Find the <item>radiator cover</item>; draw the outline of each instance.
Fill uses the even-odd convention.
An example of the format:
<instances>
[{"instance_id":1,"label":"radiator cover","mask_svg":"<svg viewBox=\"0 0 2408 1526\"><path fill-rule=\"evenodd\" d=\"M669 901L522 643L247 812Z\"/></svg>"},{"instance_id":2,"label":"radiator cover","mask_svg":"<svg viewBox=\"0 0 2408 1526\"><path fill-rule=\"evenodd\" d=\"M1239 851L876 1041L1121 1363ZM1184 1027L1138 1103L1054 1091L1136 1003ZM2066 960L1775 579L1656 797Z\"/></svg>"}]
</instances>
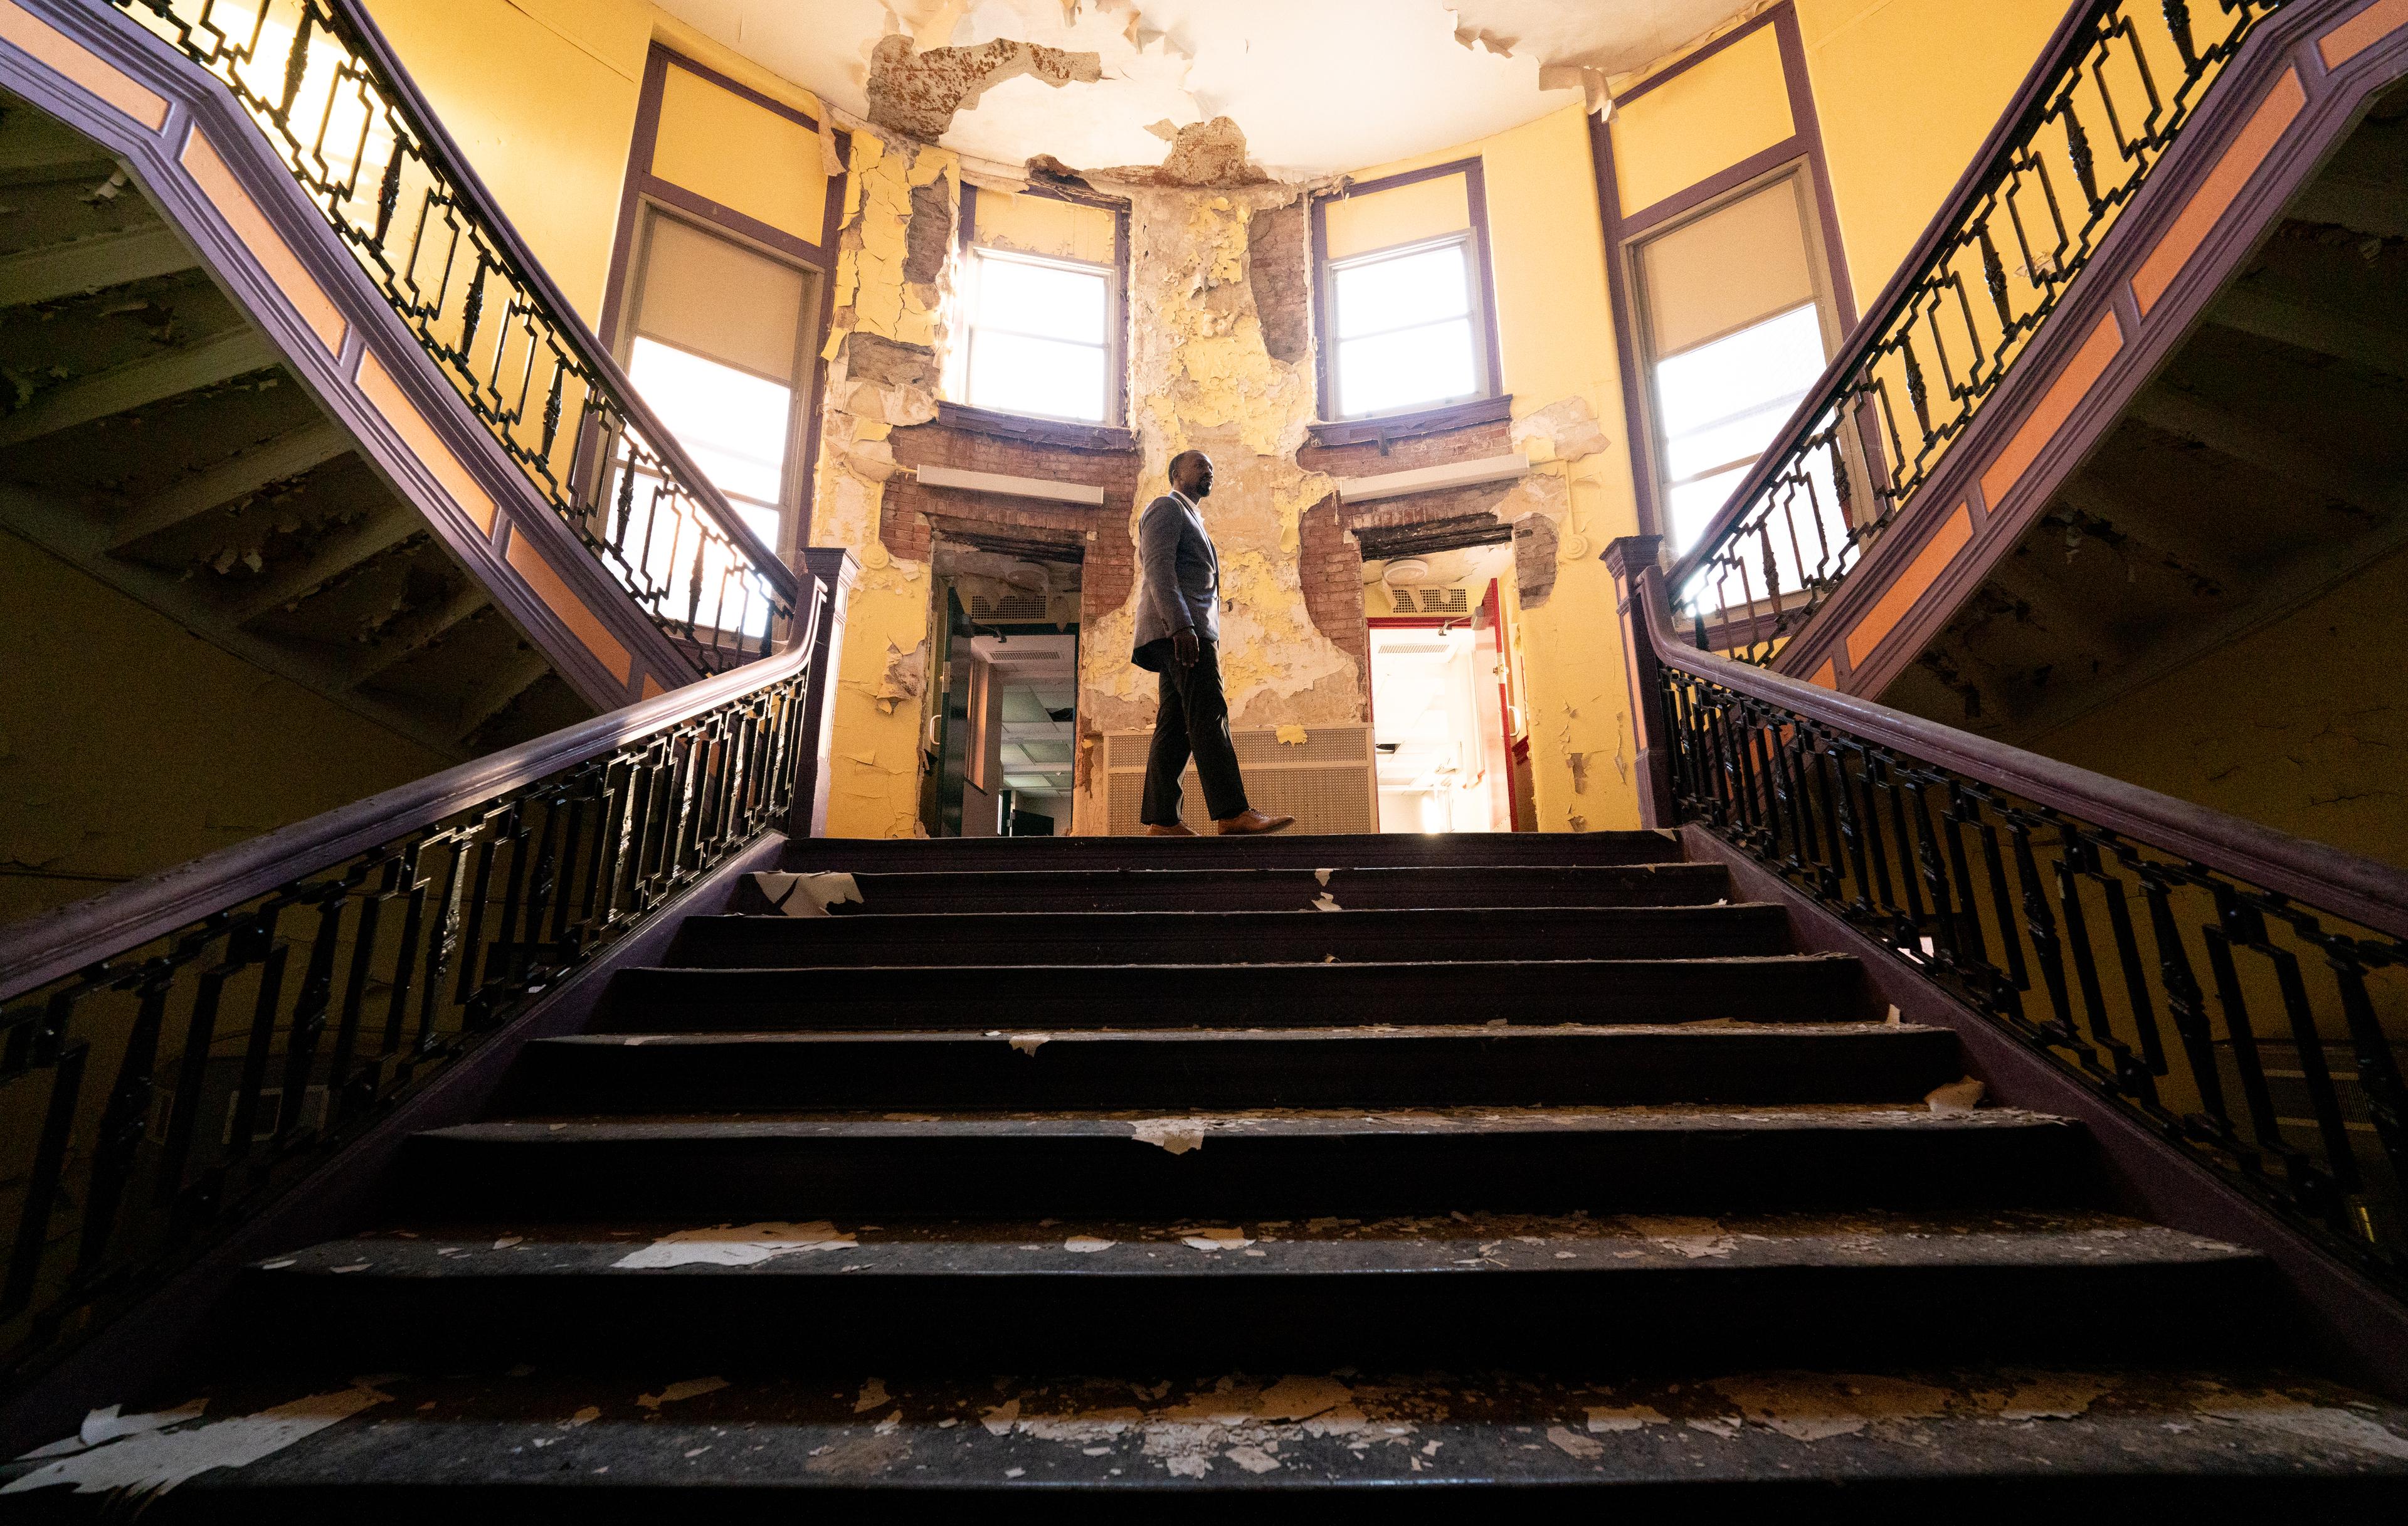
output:
<instances>
[{"instance_id":1,"label":"radiator cover","mask_svg":"<svg viewBox=\"0 0 2408 1526\"><path fill-rule=\"evenodd\" d=\"M1350 723L1308 727L1302 743L1282 742L1275 728L1232 729L1232 738L1251 804L1267 813L1294 814L1297 831L1312 833L1373 833L1379 830L1373 732L1369 724ZM1154 732L1147 730L1106 733L1104 752L1110 834L1141 835L1140 813L1146 760ZM1182 817L1190 828L1209 831L1210 824L1192 761L1182 776Z\"/></svg>"}]
</instances>

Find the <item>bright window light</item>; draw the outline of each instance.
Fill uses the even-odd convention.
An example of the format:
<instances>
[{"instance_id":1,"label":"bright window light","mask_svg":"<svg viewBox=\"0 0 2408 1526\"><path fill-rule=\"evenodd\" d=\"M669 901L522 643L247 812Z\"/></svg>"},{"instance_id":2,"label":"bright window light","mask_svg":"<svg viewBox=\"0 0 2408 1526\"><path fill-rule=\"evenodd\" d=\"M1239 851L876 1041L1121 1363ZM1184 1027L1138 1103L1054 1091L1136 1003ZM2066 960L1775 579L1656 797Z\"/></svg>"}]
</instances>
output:
<instances>
[{"instance_id":1,"label":"bright window light","mask_svg":"<svg viewBox=\"0 0 2408 1526\"><path fill-rule=\"evenodd\" d=\"M781 545L782 491L793 396L792 388L639 335L631 348L629 374L639 393L749 527L773 551ZM647 536L631 535L630 555L642 554L651 579L672 591L670 612L682 618L693 583L695 546L665 522ZM729 552L715 545L705 550L699 622L710 626L734 563ZM766 610L754 610L746 623L750 636L766 629ZM638 472L643 492L654 491L657 478Z\"/></svg>"},{"instance_id":2,"label":"bright window light","mask_svg":"<svg viewBox=\"0 0 2408 1526\"><path fill-rule=\"evenodd\" d=\"M1475 338L1469 240L1459 237L1445 242L1366 256L1331 266L1330 295L1335 337L1335 411L1339 417L1360 417L1470 398L1483 390Z\"/></svg>"},{"instance_id":3,"label":"bright window light","mask_svg":"<svg viewBox=\"0 0 2408 1526\"><path fill-rule=\"evenodd\" d=\"M1827 361L1817 310L1811 302L1662 360L1656 367L1657 402L1663 437L1670 531L1675 555L1690 549L1824 369Z\"/></svg>"},{"instance_id":4,"label":"bright window light","mask_svg":"<svg viewBox=\"0 0 2408 1526\"><path fill-rule=\"evenodd\" d=\"M1016 252L973 248L965 276L966 358L959 382L964 400L974 406L1020 414L1096 423L1105 422L1110 400L1111 278L1109 268L1032 257Z\"/></svg>"}]
</instances>

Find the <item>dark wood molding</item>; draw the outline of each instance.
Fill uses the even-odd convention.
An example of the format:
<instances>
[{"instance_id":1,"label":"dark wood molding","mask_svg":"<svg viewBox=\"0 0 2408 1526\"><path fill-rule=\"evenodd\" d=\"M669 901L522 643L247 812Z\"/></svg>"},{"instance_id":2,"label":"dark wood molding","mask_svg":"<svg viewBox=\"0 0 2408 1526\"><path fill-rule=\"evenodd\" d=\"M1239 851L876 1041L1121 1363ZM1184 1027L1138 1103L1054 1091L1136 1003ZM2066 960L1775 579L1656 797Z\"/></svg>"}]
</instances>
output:
<instances>
[{"instance_id":1,"label":"dark wood molding","mask_svg":"<svg viewBox=\"0 0 2408 1526\"><path fill-rule=\"evenodd\" d=\"M582 1032L616 971L662 962L684 916L726 912L746 874L778 867L787 840L772 832L739 851L582 965L517 1017L400 1101L384 1117L255 1214L231 1227L163 1287L123 1313L0 1410L0 1451L12 1456L75 1431L88 1411L179 1379L208 1356L212 1315L246 1266L280 1251L353 1231L375 1206L392 1165L410 1136L480 1118L499 1092L512 1063L530 1041Z\"/></svg>"},{"instance_id":2,"label":"dark wood molding","mask_svg":"<svg viewBox=\"0 0 2408 1526\"><path fill-rule=\"evenodd\" d=\"M1134 431L1117 426L1090 425L1012 414L939 399L936 425L983 436L1062 449L1096 453L1135 453L1140 447ZM924 428L925 425L904 427Z\"/></svg>"},{"instance_id":3,"label":"dark wood molding","mask_svg":"<svg viewBox=\"0 0 2408 1526\"><path fill-rule=\"evenodd\" d=\"M1114 311L1112 315L1111 356L1108 368L1113 385L1107 414L1121 426L1129 424L1129 358L1133 338L1131 295L1133 277L1131 229L1132 203L1127 199L1055 184L1033 182L1014 194L1034 196L1110 212L1114 217ZM956 215L957 249L966 256L974 245L979 188L966 180L960 181L960 199Z\"/></svg>"},{"instance_id":4,"label":"dark wood molding","mask_svg":"<svg viewBox=\"0 0 2408 1526\"><path fill-rule=\"evenodd\" d=\"M837 248L848 172L840 169L825 178L822 234L817 243L712 200L653 171L668 69L678 68L813 132L821 130L817 120L655 40L648 50L616 222L599 329L605 345L615 358L626 338L633 263L646 202L657 204L812 271L819 294L808 386L798 389L797 405L803 415L793 430L800 450L791 540L796 558L810 542L826 366L818 355L833 316ZM850 134L840 130L834 134L840 158L849 158Z\"/></svg>"},{"instance_id":5,"label":"dark wood molding","mask_svg":"<svg viewBox=\"0 0 2408 1526\"><path fill-rule=\"evenodd\" d=\"M1907 668L2081 466L2164 363L2372 95L2408 70L2408 33L2397 34L2328 75L2314 42L2344 7L2303 5L2272 18L2226 68L2216 94L2157 167L1997 391L1885 533L1775 659L1774 667L1796 676L1831 660L1842 688L1877 696ZM2131 278L2212 175L2271 87L2295 68L2308 95L2299 114L2171 286L2143 317L2131 293ZM1984 501L1980 478L2105 317L2114 315L2123 341L2077 410L2041 449L2000 503ZM1958 505L1970 505L1974 536L1861 665L1850 662L1845 639Z\"/></svg>"},{"instance_id":6,"label":"dark wood molding","mask_svg":"<svg viewBox=\"0 0 2408 1526\"><path fill-rule=\"evenodd\" d=\"M1799 951L1856 957L1865 972L1872 1004L1896 1008L1902 1021L1947 1029L1958 1035L1970 1074L1985 1083L1991 1101L2074 1119L2088 1130L2119 1209L2194 1233L2247 1246L2269 1257L2303 1308L2318 1357L2345 1379L2397 1396L2408 1391L2408 1309L2195 1160L2157 1138L2098 1088L1921 977L1883 944L1801 897L1776 875L1710 831L1690 824L1678 828L1690 861L1722 863L1731 872L1734 899L1784 904Z\"/></svg>"},{"instance_id":7,"label":"dark wood molding","mask_svg":"<svg viewBox=\"0 0 2408 1526\"><path fill-rule=\"evenodd\" d=\"M1336 190L1312 194L1309 199L1311 247L1312 310L1315 354L1316 412L1325 419L1329 415L1332 392L1330 340L1327 326L1329 258L1326 213L1328 203L1455 175L1465 177L1468 213L1477 268L1473 276L1477 283L1488 396L1472 403L1508 396L1503 373L1493 251L1484 183L1484 160L1477 155L1365 181L1342 180Z\"/></svg>"},{"instance_id":8,"label":"dark wood molding","mask_svg":"<svg viewBox=\"0 0 2408 1526\"><path fill-rule=\"evenodd\" d=\"M1308 428L1311 444L1324 449L1369 443L1384 446L1395 441L1511 421L1512 394L1502 391L1493 396L1417 411L1354 420L1312 423Z\"/></svg>"},{"instance_id":9,"label":"dark wood molding","mask_svg":"<svg viewBox=\"0 0 2408 1526\"><path fill-rule=\"evenodd\" d=\"M1799 27L1792 0L1781 3L1667 67L1617 99L1617 105L1632 101L1770 26L1775 36L1793 131L1788 137L1627 216L1622 210L1611 119L1591 122L1591 145L1606 247L1609 285L1641 534L1670 535L1661 489L1659 453L1641 344L1642 324L1628 250L1637 240L1761 180L1795 168L1808 187L1835 324L1842 334L1834 354L1845 355L1857 337L1858 315Z\"/></svg>"}]
</instances>

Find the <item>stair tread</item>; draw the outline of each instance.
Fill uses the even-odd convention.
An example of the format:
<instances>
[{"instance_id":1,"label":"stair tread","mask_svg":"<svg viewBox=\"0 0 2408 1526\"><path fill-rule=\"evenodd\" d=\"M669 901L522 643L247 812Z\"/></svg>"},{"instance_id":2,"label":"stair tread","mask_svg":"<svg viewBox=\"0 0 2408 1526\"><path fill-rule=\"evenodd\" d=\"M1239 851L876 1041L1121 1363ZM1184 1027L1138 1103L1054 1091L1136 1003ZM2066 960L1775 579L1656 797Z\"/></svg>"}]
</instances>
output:
<instances>
[{"instance_id":1,"label":"stair tread","mask_svg":"<svg viewBox=\"0 0 2408 1526\"><path fill-rule=\"evenodd\" d=\"M2113 1214L2021 1211L1914 1213L1875 1212L1698 1216L1469 1215L1204 1224L1130 1220L913 1222L844 1227L825 1220L709 1226L536 1224L498 1234L494 1225L421 1227L330 1241L269 1259L252 1270L291 1278L365 1274L376 1278L711 1274L869 1277L945 1275L1281 1276L1405 1273L1717 1273L1794 1267L2146 1267L2262 1260L2256 1251Z\"/></svg>"},{"instance_id":2,"label":"stair tread","mask_svg":"<svg viewBox=\"0 0 2408 1526\"><path fill-rule=\"evenodd\" d=\"M834 1111L624 1116L525 1117L492 1120L428 1130L417 1137L497 1144L574 1144L716 1139L1137 1139L1141 1130L1256 1138L1332 1138L1369 1135L1469 1135L1888 1130L1931 1133L2078 1128L2065 1117L2012 1108L1979 1108L1961 1115L1900 1104L1800 1103L1746 1107L1670 1104L1603 1107L1260 1109L1168 1114L1144 1111L1017 1111L856 1114Z\"/></svg>"},{"instance_id":3,"label":"stair tread","mask_svg":"<svg viewBox=\"0 0 2408 1526\"><path fill-rule=\"evenodd\" d=\"M1015 1041L1163 1044L1300 1044L1327 1042L1422 1043L1472 1039L1516 1042L1581 1038L1610 1042L1678 1036L1701 1042L1828 1037L1876 1040L1893 1036L1911 1043L1951 1031L1925 1025L1870 1020L1772 1023L1723 1019L1652 1024L1518 1023L1498 1019L1476 1023L1397 1024L1377 1022L1340 1026L1257 1028L1048 1028L1039 1025L1003 1029L737 1030L587 1033L553 1036L531 1041L529 1045L566 1048L707 1047L743 1044L808 1045L863 1044L976 1044Z\"/></svg>"},{"instance_id":4,"label":"stair tread","mask_svg":"<svg viewBox=\"0 0 2408 1526\"><path fill-rule=\"evenodd\" d=\"M167 1509L320 1507L339 1489L353 1519L410 1519L433 1504L526 1507L546 1486L583 1500L606 1481L617 1504L707 1493L716 1508L782 1490L975 1489L1060 1507L1063 1490L1156 1491L1155 1500L1231 1490L1308 1498L1372 1487L1396 1509L1396 1483L1593 1486L1630 1491L1742 1480L1824 1498L1842 1482L1857 1500L1905 1495L1962 1510L1970 1480L1999 1500L2028 1485L2063 1500L2068 1485L2124 1485L2114 1499L2164 1504L2171 1481L2229 1504L2250 1483L2294 1504L2324 1485L2389 1492L2408 1475L2408 1407L2284 1370L1969 1365L1859 1371L1729 1371L1712 1377L1595 1380L1517 1373L1052 1375L875 1376L857 1369L724 1379L707 1369L573 1375L540 1370L357 1378L341 1369L228 1381L210 1389L199 1432L281 1406L342 1419L300 1433L245 1466L210 1471L179 1486ZM65 1484L108 1462L108 1453L4 1464L5 1475ZM169 1432L108 1445L144 1449L175 1440Z\"/></svg>"}]
</instances>

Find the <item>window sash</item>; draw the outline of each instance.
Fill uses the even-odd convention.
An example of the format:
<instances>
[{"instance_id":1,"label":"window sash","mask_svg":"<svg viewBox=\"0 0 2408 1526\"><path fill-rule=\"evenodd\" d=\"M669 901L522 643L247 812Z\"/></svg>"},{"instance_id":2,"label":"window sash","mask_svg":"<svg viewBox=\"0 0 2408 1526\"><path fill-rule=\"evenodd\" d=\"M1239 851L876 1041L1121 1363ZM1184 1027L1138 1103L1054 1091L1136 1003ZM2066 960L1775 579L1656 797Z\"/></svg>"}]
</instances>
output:
<instances>
[{"instance_id":1,"label":"window sash","mask_svg":"<svg viewBox=\"0 0 2408 1526\"><path fill-rule=\"evenodd\" d=\"M1446 236L1326 262L1322 282L1331 362L1328 380L1332 418L1348 419L1389 416L1489 396L1495 388L1486 345L1491 319L1484 300L1477 230L1468 228ZM1347 404L1343 357L1348 347L1409 332L1458 324L1468 324L1472 372L1469 389L1373 410L1354 410ZM1461 250L1465 302L1461 310L1341 337L1340 281L1346 272L1449 248Z\"/></svg>"},{"instance_id":2,"label":"window sash","mask_svg":"<svg viewBox=\"0 0 2408 1526\"><path fill-rule=\"evenodd\" d=\"M1094 341L1039 332L984 316L984 281L976 281L979 295L963 326L957 389L969 407L995 407L993 402L982 402L975 383L979 374L975 353L982 333L1030 342L1098 353L1102 356L1101 385L1091 413L1036 412L1017 405L1007 410L1022 415L1080 423L1109 423L1118 392L1113 370L1120 346L1115 332L1119 302L1119 272L1113 267L1026 253L971 243L968 252L975 259L998 261L1057 270L1095 279L1101 283L1102 335Z\"/></svg>"}]
</instances>

